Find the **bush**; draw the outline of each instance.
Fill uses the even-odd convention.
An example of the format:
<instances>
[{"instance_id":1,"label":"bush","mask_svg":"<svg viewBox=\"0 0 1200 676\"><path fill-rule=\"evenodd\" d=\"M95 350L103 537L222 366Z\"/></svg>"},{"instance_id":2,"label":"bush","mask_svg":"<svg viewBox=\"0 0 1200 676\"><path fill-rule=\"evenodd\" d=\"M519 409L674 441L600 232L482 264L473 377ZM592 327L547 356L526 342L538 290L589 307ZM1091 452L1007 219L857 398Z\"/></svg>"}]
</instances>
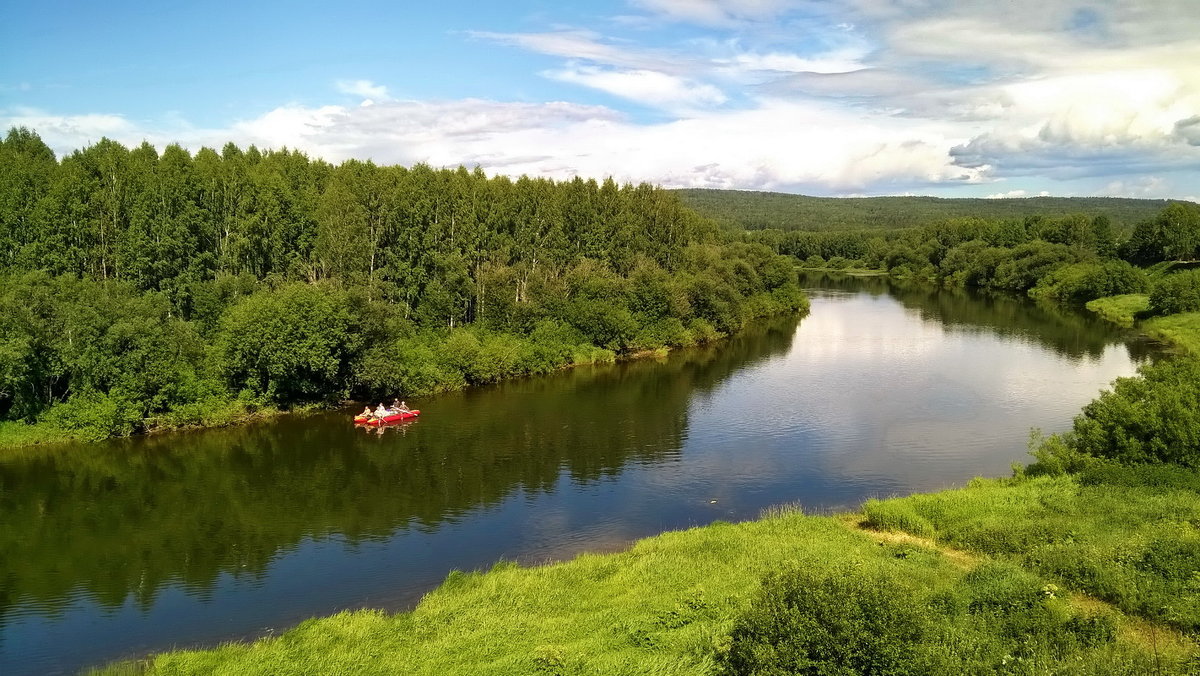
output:
<instances>
[{"instance_id":1,"label":"bush","mask_svg":"<svg viewBox=\"0 0 1200 676\"><path fill-rule=\"evenodd\" d=\"M69 432L72 436L89 441L96 441L112 437L128 436L142 429L143 419L137 404L116 395L97 393L72 396L68 401L53 406L43 414L42 421L52 426Z\"/></svg>"},{"instance_id":2,"label":"bush","mask_svg":"<svg viewBox=\"0 0 1200 676\"><path fill-rule=\"evenodd\" d=\"M927 622L912 589L889 577L848 566L842 569L813 571L801 568L768 576L750 609L738 620L733 630L729 652L720 657L728 674L900 674L920 673L915 661L917 642L925 635Z\"/></svg>"},{"instance_id":3,"label":"bush","mask_svg":"<svg viewBox=\"0 0 1200 676\"><path fill-rule=\"evenodd\" d=\"M1123 463L1174 463L1195 468L1200 467L1200 360L1192 358L1179 358L1142 368L1140 378L1121 378L1116 381L1112 390L1102 393L1100 397L1088 404L1075 420L1070 442L1075 450L1097 457L1111 458Z\"/></svg>"},{"instance_id":4,"label":"bush","mask_svg":"<svg viewBox=\"0 0 1200 676\"><path fill-rule=\"evenodd\" d=\"M1052 299L1065 302L1082 304L1094 299L1111 296L1146 292L1150 286L1146 273L1124 261L1110 260L1102 262L1078 263L1055 269L1040 280L1030 292L1031 296Z\"/></svg>"},{"instance_id":5,"label":"bush","mask_svg":"<svg viewBox=\"0 0 1200 676\"><path fill-rule=\"evenodd\" d=\"M1200 269L1194 269L1169 275L1157 281L1151 291L1149 300L1151 313L1160 315L1175 314L1200 310Z\"/></svg>"},{"instance_id":6,"label":"bush","mask_svg":"<svg viewBox=\"0 0 1200 676\"><path fill-rule=\"evenodd\" d=\"M261 291L238 302L222 319L216 342L216 350L228 384L235 390L246 389L280 403L292 403L344 397L351 383L352 365L366 339L361 330L361 318L351 312L352 305L347 295L332 288L297 283L282 287L277 291Z\"/></svg>"},{"instance_id":7,"label":"bush","mask_svg":"<svg viewBox=\"0 0 1200 676\"><path fill-rule=\"evenodd\" d=\"M420 395L461 388L467 384L462 370L446 367L433 348L422 339L398 339L388 344L370 349L356 367L356 380L371 398Z\"/></svg>"}]
</instances>

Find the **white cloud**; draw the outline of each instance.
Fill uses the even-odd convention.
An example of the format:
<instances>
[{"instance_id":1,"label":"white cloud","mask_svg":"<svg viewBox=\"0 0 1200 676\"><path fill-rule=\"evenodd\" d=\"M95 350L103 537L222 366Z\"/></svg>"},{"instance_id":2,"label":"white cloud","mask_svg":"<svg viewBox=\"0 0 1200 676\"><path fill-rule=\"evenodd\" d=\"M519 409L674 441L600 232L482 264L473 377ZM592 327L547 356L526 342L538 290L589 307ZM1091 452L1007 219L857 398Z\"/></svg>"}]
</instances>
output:
<instances>
[{"instance_id":1,"label":"white cloud","mask_svg":"<svg viewBox=\"0 0 1200 676\"><path fill-rule=\"evenodd\" d=\"M27 107L19 107L6 110L0 109L0 121L4 128L15 127L26 127L35 131L60 155L96 142L105 137L116 138L131 138L141 133L135 125L121 115L109 114L58 115Z\"/></svg>"},{"instance_id":2,"label":"white cloud","mask_svg":"<svg viewBox=\"0 0 1200 676\"><path fill-rule=\"evenodd\" d=\"M1167 181L1157 176L1146 176L1130 180L1120 180L1111 182L1105 186L1102 194L1110 196L1137 198L1157 197L1166 193Z\"/></svg>"},{"instance_id":3,"label":"white cloud","mask_svg":"<svg viewBox=\"0 0 1200 676\"><path fill-rule=\"evenodd\" d=\"M770 71L786 73L817 73L821 74L850 72L865 69L861 59L863 55L856 50L845 50L824 54L811 58L783 52L756 53L748 52L739 54L722 62L736 69L750 71Z\"/></svg>"},{"instance_id":4,"label":"white cloud","mask_svg":"<svg viewBox=\"0 0 1200 676\"><path fill-rule=\"evenodd\" d=\"M589 87L641 103L666 108L689 108L708 105L720 105L728 99L719 89L711 85L693 82L686 79L651 70L611 70L585 66L544 72L545 77Z\"/></svg>"},{"instance_id":5,"label":"white cloud","mask_svg":"<svg viewBox=\"0 0 1200 676\"><path fill-rule=\"evenodd\" d=\"M343 80L336 83L337 90L343 93L360 96L367 99L378 100L384 100L388 98L388 92L386 87L382 85L377 85L369 80Z\"/></svg>"},{"instance_id":6,"label":"white cloud","mask_svg":"<svg viewBox=\"0 0 1200 676\"><path fill-rule=\"evenodd\" d=\"M925 123L887 117L847 120L834 107L769 100L755 110L710 111L674 121L645 125L633 123L609 108L565 103L522 104L475 100L439 102L386 101L370 106L284 106L225 130L143 129L118 117L105 134L131 146L145 138L158 145L177 141L192 149L228 141L270 147L289 146L335 162L352 157L399 164L426 162L436 166L478 165L491 172L516 176L524 174L557 178L613 176L622 181L651 181L671 187L709 187L802 190L811 192L854 191L885 188L895 191L934 183L978 181L981 170L956 167L945 150L963 139L944 137L940 131ZM80 128L80 120L62 117L57 125L34 125L55 150L84 145L99 138L60 131Z\"/></svg>"},{"instance_id":7,"label":"white cloud","mask_svg":"<svg viewBox=\"0 0 1200 676\"><path fill-rule=\"evenodd\" d=\"M986 199L1006 199L1032 197L1025 189L1018 189L1006 192L990 194L986 196ZM1036 196L1045 197L1050 195L1049 191L1042 190Z\"/></svg>"},{"instance_id":8,"label":"white cloud","mask_svg":"<svg viewBox=\"0 0 1200 676\"><path fill-rule=\"evenodd\" d=\"M472 31L468 33L471 37L504 45L519 47L537 53L629 69L646 69L680 74L690 69L680 59L652 50L640 49L628 44L613 44L603 41L600 35L590 31L576 30L561 30L543 33L501 33L481 31Z\"/></svg>"},{"instance_id":9,"label":"white cloud","mask_svg":"<svg viewBox=\"0 0 1200 676\"><path fill-rule=\"evenodd\" d=\"M546 78L599 91L661 109L656 122L635 122L612 108L563 102L394 101L385 87L368 80L338 81L338 92L362 97L362 105L283 106L219 130L194 130L181 120L136 124L118 115L58 116L27 109L0 111L0 121L34 127L58 150L79 147L106 135L128 143L183 141L192 147L226 141L296 147L335 161L350 157L405 163L424 161L437 165L477 164L507 174L616 176L668 185L799 190L823 193L927 192L931 186L986 183L1018 176L1027 196L1058 179L1076 192L1169 196L1194 192L1187 180L1200 178L1200 22L1191 0L1108 0L1087 5L1027 0L630 0L642 23L616 36L569 28L523 33L471 32L470 37L551 57L536 73ZM690 22L686 39L664 21ZM631 24L627 19L602 24L612 31ZM650 42L667 34L677 42Z\"/></svg>"}]
</instances>

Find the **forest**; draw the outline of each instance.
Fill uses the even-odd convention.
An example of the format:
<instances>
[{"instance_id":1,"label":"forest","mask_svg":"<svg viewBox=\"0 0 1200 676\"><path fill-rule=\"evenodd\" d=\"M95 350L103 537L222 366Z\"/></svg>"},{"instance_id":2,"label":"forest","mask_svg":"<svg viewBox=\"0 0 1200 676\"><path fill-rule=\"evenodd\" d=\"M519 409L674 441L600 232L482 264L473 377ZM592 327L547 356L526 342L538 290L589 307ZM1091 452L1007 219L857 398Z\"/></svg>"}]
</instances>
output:
<instances>
[{"instance_id":1,"label":"forest","mask_svg":"<svg viewBox=\"0 0 1200 676\"><path fill-rule=\"evenodd\" d=\"M702 215L728 227L754 230L767 229L811 231L891 229L917 227L933 222L962 218L1005 219L1021 220L1031 216L1063 216L1080 213L1107 216L1120 230L1151 217L1168 203L1163 200L1093 197L955 198L940 198L928 196L897 196L856 198L820 197L770 192L703 189L683 189L674 191L684 203Z\"/></svg>"},{"instance_id":2,"label":"forest","mask_svg":"<svg viewBox=\"0 0 1200 676\"><path fill-rule=\"evenodd\" d=\"M266 410L366 398L420 395L628 355L702 343L737 331L754 318L807 308L792 261L763 243L746 241L685 208L674 194L648 185L618 185L613 181L488 177L479 169L384 166L351 160L336 166L288 149L204 148L193 154L179 146L127 148L107 138L59 159L34 131L14 127L0 143L0 446L67 437L94 439L189 425L218 425Z\"/></svg>"},{"instance_id":3,"label":"forest","mask_svg":"<svg viewBox=\"0 0 1200 676\"><path fill-rule=\"evenodd\" d=\"M819 232L766 230L750 233L750 239L797 258L805 267L838 269L863 268L886 271L893 276L955 286L991 289L1080 305L1097 298L1126 294L1150 293L1160 315L1200 309L1200 295L1190 290L1198 284L1187 270L1200 256L1200 205L1188 202L1171 202L1124 234L1104 215L1031 216L1021 219L966 218L937 221L916 228Z\"/></svg>"}]
</instances>

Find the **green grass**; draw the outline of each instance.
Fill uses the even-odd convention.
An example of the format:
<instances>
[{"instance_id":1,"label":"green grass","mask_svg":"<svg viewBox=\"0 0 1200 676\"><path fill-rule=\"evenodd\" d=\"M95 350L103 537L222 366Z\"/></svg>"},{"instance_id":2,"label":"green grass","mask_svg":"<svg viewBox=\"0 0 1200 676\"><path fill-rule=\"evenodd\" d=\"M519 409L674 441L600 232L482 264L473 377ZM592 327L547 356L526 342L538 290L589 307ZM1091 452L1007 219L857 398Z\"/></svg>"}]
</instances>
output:
<instances>
[{"instance_id":1,"label":"green grass","mask_svg":"<svg viewBox=\"0 0 1200 676\"><path fill-rule=\"evenodd\" d=\"M819 597L815 612L862 620L862 608L900 593L913 597L901 604L923 638L914 653L927 665L943 665L930 673L1075 673L1138 672L1187 673L1197 646L1182 634L1200 627L1199 496L1195 472L1175 469L1177 476L1143 478L1119 471L1096 486L1072 477L977 481L966 489L867 503L863 516L807 517L794 510L778 510L755 522L713 525L644 539L622 553L581 556L569 562L529 568L504 563L483 573L454 573L410 613L350 612L308 621L277 637L205 650L165 653L138 664L115 665L108 673L213 674L405 673L416 674L715 674L747 655L762 657L760 624L777 622L779 615L764 612L779 572L796 571L806 580L829 580L831 593ZM901 591L881 595L870 591L878 579ZM838 636L826 636L824 645L840 645ZM834 587L858 595L844 600ZM1111 601L1119 610L1080 593ZM859 582L833 585L851 576Z\"/></svg>"},{"instance_id":2,"label":"green grass","mask_svg":"<svg viewBox=\"0 0 1200 676\"><path fill-rule=\"evenodd\" d=\"M1193 312L1147 318L1138 321L1149 308L1149 296L1144 294L1127 294L1096 299L1086 304L1087 309L1097 314L1104 319L1122 326L1132 327L1136 324L1140 331L1153 338L1172 344L1184 352L1195 355L1200 355L1200 312Z\"/></svg>"},{"instance_id":3,"label":"green grass","mask_svg":"<svg viewBox=\"0 0 1200 676\"><path fill-rule=\"evenodd\" d=\"M1151 318L1140 323L1141 330L1151 337L1171 343L1186 352L1195 355L1200 355L1200 311Z\"/></svg>"},{"instance_id":4,"label":"green grass","mask_svg":"<svg viewBox=\"0 0 1200 676\"><path fill-rule=\"evenodd\" d=\"M1126 294L1095 299L1086 304L1086 308L1106 320L1124 327L1132 327L1138 315L1146 311L1149 306L1149 296L1145 294Z\"/></svg>"},{"instance_id":5,"label":"green grass","mask_svg":"<svg viewBox=\"0 0 1200 676\"><path fill-rule=\"evenodd\" d=\"M1126 613L1166 624L1195 637L1200 635L1200 495L1195 490L1200 478L1196 471L1173 467L1157 472L1157 481L1138 479L1138 470L1102 464L1109 477L1099 473L1096 481L1071 476L1043 477L1024 480L975 480L969 488L868 503L865 508L869 524L885 529L927 535L940 544L1014 563L1072 589L1111 603Z\"/></svg>"}]
</instances>

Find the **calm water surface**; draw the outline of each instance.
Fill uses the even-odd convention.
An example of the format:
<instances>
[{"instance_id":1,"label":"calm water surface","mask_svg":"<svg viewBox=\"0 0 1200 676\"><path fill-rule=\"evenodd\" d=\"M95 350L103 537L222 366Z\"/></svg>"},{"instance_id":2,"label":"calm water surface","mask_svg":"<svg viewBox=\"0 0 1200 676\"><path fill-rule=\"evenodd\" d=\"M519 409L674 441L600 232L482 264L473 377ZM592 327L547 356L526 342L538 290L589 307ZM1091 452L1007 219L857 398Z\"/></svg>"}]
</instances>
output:
<instances>
[{"instance_id":1,"label":"calm water surface","mask_svg":"<svg viewBox=\"0 0 1200 676\"><path fill-rule=\"evenodd\" d=\"M638 537L718 520L747 520L772 503L797 502L809 510L852 508L866 498L957 486L976 475L1007 475L1011 462L1024 461L1028 429L1064 430L1080 407L1115 377L1131 374L1147 347L1098 322L1019 301L897 287L882 279L812 280L810 316L768 323L722 345L677 353L666 359L583 369L413 402L425 412L418 421L377 434L354 428L340 412L244 427L49 450L32 449L0 457L0 674L71 673L85 666L154 651L277 633L310 616L363 607L406 609L453 570L487 567L502 559L531 563L621 547Z\"/></svg>"}]
</instances>

